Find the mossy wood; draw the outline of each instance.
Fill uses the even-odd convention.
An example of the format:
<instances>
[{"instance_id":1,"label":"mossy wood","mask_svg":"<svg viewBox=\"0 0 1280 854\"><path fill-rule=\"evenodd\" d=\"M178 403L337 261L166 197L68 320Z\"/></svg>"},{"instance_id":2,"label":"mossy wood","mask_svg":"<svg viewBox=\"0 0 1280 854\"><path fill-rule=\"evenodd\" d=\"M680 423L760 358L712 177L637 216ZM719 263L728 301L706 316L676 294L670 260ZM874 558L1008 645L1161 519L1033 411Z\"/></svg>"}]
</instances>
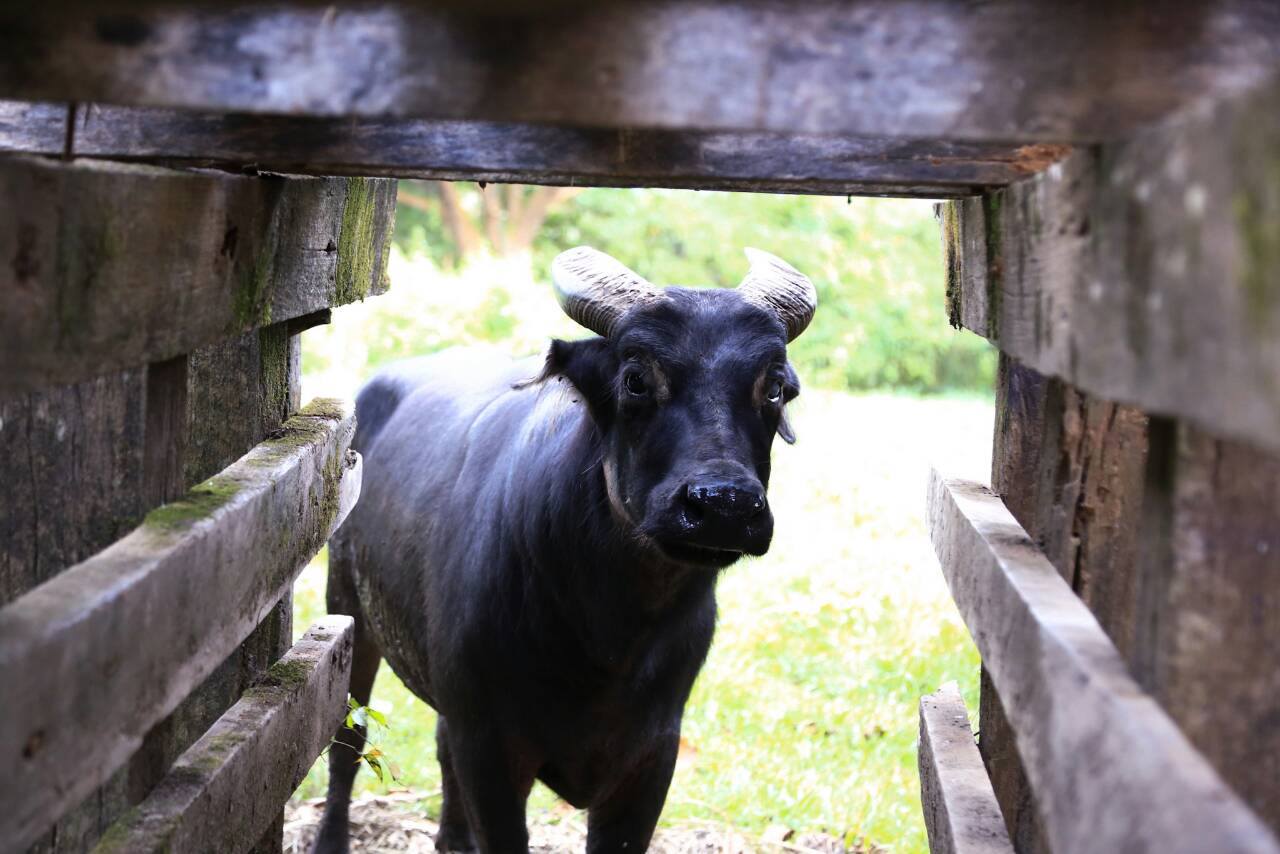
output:
<instances>
[{"instance_id":1,"label":"mossy wood","mask_svg":"<svg viewBox=\"0 0 1280 854\"><path fill-rule=\"evenodd\" d=\"M90 0L61 0L37 8L14 8L0 17L11 48L0 55L0 97L270 113L478 119L587 127L737 130L960 140L1072 142L1125 135L1181 106L1254 79L1274 64L1280 22L1267 1L1167 4L1157 16L1126 4L1097 4L1086 9L1051 1L968 4L931 0L905 6L894 0L865 0L859 3L684 0L662 3L561 1L535 15L528 4L444 1L335 6L318 2L181 10L149 0L117 0L109 16Z\"/></svg>"},{"instance_id":2,"label":"mossy wood","mask_svg":"<svg viewBox=\"0 0 1280 854\"><path fill-rule=\"evenodd\" d=\"M640 186L775 192L943 197L968 196L1036 173L1067 154L1067 146L893 139L768 132L598 128L557 126L523 123L372 117L331 118L213 114L96 104L71 105L0 102L0 150L110 159L318 175L389 175L395 177L584 186Z\"/></svg>"},{"instance_id":3,"label":"mossy wood","mask_svg":"<svg viewBox=\"0 0 1280 854\"><path fill-rule=\"evenodd\" d=\"M0 836L19 847L29 843L85 795L105 781L137 749L148 731L165 717L241 643L287 592L295 576L340 522L359 495L360 459L348 451L355 419L338 401L316 401L289 420L278 434L177 501L151 511L135 531L97 555L64 572L0 610L0 685L23 702L6 703L6 725L0 732L0 753L10 770L0 782L0 795L8 806L0 817Z\"/></svg>"},{"instance_id":4,"label":"mossy wood","mask_svg":"<svg viewBox=\"0 0 1280 854\"><path fill-rule=\"evenodd\" d=\"M124 815L99 841L94 854L144 854L151 852L190 851L244 852L251 847L278 816L280 808L304 777L314 760L328 745L345 713L352 653L353 623L351 616L329 616L320 620L175 762L169 772L144 801Z\"/></svg>"},{"instance_id":5,"label":"mossy wood","mask_svg":"<svg viewBox=\"0 0 1280 854\"><path fill-rule=\"evenodd\" d=\"M1189 419L1211 433L1280 450L1280 202L1280 82L1279 78L1246 92L1198 105L1123 142L1077 152L1038 175L987 195L983 201L950 202L943 214L952 319L997 344L1001 350L1038 372L1066 380L1089 394L1168 416Z\"/></svg>"},{"instance_id":6,"label":"mossy wood","mask_svg":"<svg viewBox=\"0 0 1280 854\"><path fill-rule=\"evenodd\" d=\"M1014 850L974 737L965 704L953 684L921 698L919 709L918 765L924 818L932 854L1013 854Z\"/></svg>"},{"instance_id":7,"label":"mossy wood","mask_svg":"<svg viewBox=\"0 0 1280 854\"><path fill-rule=\"evenodd\" d=\"M1057 854L1100 851L1159 852L1280 852L1280 841L1226 784L1154 699L1141 690L1101 626L992 491L975 483L944 479L935 472L930 483L928 510L931 537L949 587L999 695L1018 699L1004 706L1051 848Z\"/></svg>"},{"instance_id":8,"label":"mossy wood","mask_svg":"<svg viewBox=\"0 0 1280 854\"><path fill-rule=\"evenodd\" d=\"M384 179L253 176L81 160L70 163L30 157L0 158L0 207L9 212L12 228L0 229L0 290L6 309L0 316L0 399L48 385L77 382L103 373L169 359L254 329L360 299L385 289L385 265L394 217L395 182Z\"/></svg>"},{"instance_id":9,"label":"mossy wood","mask_svg":"<svg viewBox=\"0 0 1280 854\"><path fill-rule=\"evenodd\" d=\"M146 368L16 396L0 403L0 458L19 461L9 472L9 501L0 502L0 606L110 544L135 526L147 510L182 495L186 489L222 469L275 430L297 406L297 324L324 318L313 315L255 331ZM165 718L148 732L139 748L110 780L60 817L58 823L32 845L30 854L62 854L86 850L117 816L144 797L173 761L223 712L268 665L287 650L291 635L291 600L287 595L233 653ZM206 417L212 410L234 412L234 417ZM277 377L289 376L288 388L280 388Z\"/></svg>"}]
</instances>

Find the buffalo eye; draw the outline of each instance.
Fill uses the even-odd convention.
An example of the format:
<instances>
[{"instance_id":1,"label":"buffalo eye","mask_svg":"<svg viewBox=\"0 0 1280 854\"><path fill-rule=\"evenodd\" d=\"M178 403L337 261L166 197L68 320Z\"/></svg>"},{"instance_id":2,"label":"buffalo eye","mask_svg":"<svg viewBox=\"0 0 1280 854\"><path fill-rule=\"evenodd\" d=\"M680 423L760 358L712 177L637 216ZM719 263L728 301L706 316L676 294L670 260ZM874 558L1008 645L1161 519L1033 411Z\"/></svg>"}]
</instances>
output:
<instances>
[{"instance_id":1,"label":"buffalo eye","mask_svg":"<svg viewBox=\"0 0 1280 854\"><path fill-rule=\"evenodd\" d=\"M783 392L783 384L781 380L777 379L772 379L766 387L765 396L770 403L776 404L782 402Z\"/></svg>"},{"instance_id":2,"label":"buffalo eye","mask_svg":"<svg viewBox=\"0 0 1280 854\"><path fill-rule=\"evenodd\" d=\"M648 394L649 388L644 376L640 371L632 371L625 374L624 379L624 386L629 395L640 397Z\"/></svg>"}]
</instances>

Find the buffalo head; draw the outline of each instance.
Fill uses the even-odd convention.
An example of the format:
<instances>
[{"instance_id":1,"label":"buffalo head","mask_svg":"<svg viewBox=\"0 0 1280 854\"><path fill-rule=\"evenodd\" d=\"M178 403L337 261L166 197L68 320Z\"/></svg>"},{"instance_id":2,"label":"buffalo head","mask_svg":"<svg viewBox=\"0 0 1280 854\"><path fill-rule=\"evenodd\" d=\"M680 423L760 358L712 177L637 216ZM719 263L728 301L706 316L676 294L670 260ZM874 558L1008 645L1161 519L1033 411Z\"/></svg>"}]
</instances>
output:
<instances>
[{"instance_id":1,"label":"buffalo head","mask_svg":"<svg viewBox=\"0 0 1280 854\"><path fill-rule=\"evenodd\" d=\"M766 494L773 436L794 441L783 409L800 392L798 379L786 356L786 345L805 329L816 310L816 292L809 279L770 253L747 249L750 270L737 289L655 287L609 256L588 247L578 247L558 255L551 270L561 308L574 320L602 337L578 341L553 341L545 374L563 376L581 392L603 437L605 479L613 515L642 542L680 563L722 568L745 554L765 554L772 536L773 520Z\"/></svg>"}]
</instances>

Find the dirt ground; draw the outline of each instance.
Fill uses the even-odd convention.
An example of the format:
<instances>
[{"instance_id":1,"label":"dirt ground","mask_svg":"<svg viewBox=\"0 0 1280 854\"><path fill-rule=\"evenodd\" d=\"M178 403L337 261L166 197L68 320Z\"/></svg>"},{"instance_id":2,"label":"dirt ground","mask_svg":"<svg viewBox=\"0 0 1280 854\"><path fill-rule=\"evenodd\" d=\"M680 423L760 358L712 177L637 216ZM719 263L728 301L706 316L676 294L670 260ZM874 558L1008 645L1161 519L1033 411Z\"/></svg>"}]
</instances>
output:
<instances>
[{"instance_id":1,"label":"dirt ground","mask_svg":"<svg viewBox=\"0 0 1280 854\"><path fill-rule=\"evenodd\" d=\"M653 854L848 854L876 854L872 849L845 847L837 837L819 833L796 834L781 826L770 827L763 838L750 838L726 826L708 823L660 830L649 850ZM411 854L434 854L434 835L438 826L415 806L424 798L421 793L406 792L379 796L367 795L353 800L350 809L352 850L364 854L407 852ZM566 810L533 817L530 824L530 851L534 854L558 854L583 851L586 831L585 814ZM323 809L322 798L288 804L284 834L284 853L289 854L307 854Z\"/></svg>"}]
</instances>

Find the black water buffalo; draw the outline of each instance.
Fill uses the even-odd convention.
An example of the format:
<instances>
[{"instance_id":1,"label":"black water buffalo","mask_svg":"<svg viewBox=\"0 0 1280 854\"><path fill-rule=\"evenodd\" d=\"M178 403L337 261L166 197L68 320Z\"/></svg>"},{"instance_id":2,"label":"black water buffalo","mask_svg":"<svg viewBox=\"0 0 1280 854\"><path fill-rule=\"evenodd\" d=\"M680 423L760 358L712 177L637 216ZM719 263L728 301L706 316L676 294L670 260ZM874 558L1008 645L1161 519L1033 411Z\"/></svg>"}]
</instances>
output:
<instances>
[{"instance_id":1,"label":"black water buffalo","mask_svg":"<svg viewBox=\"0 0 1280 854\"><path fill-rule=\"evenodd\" d=\"M800 391L785 346L808 326L817 295L808 278L769 254L749 249L750 272L737 289L657 288L605 254L583 246L561 254L552 265L555 291L566 314L601 337L552 343L543 362L513 362L482 351L452 351L396 365L376 375L358 395L356 448L365 455L364 495L330 545L329 611L356 617L356 645L351 694L366 703L382 657L411 690L440 713L436 739L444 783L438 850L526 852L525 800L536 778L589 814L589 852L645 851L662 809L675 762L684 704L711 643L716 617L715 584L718 573L744 554L765 554L774 524L766 496L773 436L793 441L783 409ZM352 748L333 747L328 800L316 852L346 851L348 801L357 766ZM363 731L341 729L338 742L362 746Z\"/></svg>"}]
</instances>

